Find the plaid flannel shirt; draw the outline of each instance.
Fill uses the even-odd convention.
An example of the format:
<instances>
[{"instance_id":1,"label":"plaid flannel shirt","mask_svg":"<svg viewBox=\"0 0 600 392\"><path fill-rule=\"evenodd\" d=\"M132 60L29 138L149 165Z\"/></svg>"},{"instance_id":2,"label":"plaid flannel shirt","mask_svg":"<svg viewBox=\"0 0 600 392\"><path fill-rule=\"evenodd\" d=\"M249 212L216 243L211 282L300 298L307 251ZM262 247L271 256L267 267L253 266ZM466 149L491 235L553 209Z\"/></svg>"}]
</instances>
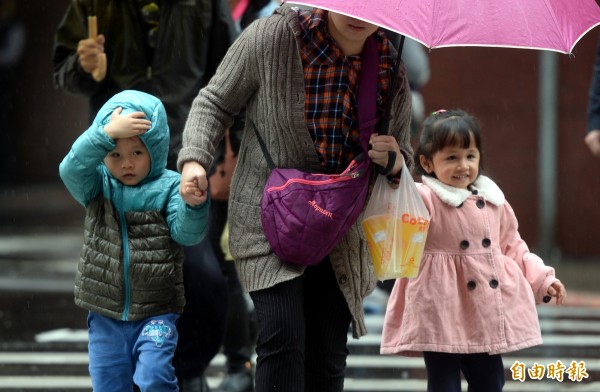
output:
<instances>
[{"instance_id":1,"label":"plaid flannel shirt","mask_svg":"<svg viewBox=\"0 0 600 392\"><path fill-rule=\"evenodd\" d=\"M345 56L327 31L327 11L317 9L315 12L303 11L299 12L299 20L303 30L301 56L303 64L306 91L305 112L307 125L316 148L324 173L339 173L344 170L352 159L361 152L357 113L357 92L361 66L361 55ZM377 33L378 48L380 55L378 77L378 118L380 119L387 103L393 69L393 60L390 49L391 43L380 29Z\"/></svg>"}]
</instances>

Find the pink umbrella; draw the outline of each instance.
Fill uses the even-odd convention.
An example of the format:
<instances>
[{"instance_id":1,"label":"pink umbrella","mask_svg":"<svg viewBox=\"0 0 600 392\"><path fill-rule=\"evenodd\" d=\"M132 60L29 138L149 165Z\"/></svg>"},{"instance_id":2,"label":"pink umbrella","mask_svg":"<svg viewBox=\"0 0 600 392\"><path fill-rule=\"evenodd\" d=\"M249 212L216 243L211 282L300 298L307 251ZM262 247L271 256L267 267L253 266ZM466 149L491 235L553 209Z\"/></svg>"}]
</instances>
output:
<instances>
[{"instance_id":1,"label":"pink umbrella","mask_svg":"<svg viewBox=\"0 0 600 392\"><path fill-rule=\"evenodd\" d=\"M369 22L409 37L421 43L430 49L451 46L481 46L538 49L567 53L571 53L575 45L582 36L600 23L600 8L595 0L458 0L451 1L420 0L300 0L287 2L301 5L322 8Z\"/></svg>"}]
</instances>

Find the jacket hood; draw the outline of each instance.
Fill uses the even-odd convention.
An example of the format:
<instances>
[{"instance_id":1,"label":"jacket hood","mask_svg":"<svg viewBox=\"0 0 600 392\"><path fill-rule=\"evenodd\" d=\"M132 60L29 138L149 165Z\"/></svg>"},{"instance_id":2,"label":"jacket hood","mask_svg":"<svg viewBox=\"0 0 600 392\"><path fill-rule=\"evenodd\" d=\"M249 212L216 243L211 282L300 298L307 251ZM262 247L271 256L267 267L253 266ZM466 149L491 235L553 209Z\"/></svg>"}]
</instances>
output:
<instances>
[{"instance_id":1,"label":"jacket hood","mask_svg":"<svg viewBox=\"0 0 600 392\"><path fill-rule=\"evenodd\" d=\"M151 128L139 137L148 150L151 160L151 169L144 181L160 176L166 167L169 147L169 141L170 135L165 108L160 100L154 96L140 91L132 90L126 90L115 95L105 103L99 111L93 122L103 127L109 122L111 114L116 108L121 107L122 109L121 115L127 114L138 111L144 112L146 119L150 120L151 124Z\"/></svg>"}]
</instances>

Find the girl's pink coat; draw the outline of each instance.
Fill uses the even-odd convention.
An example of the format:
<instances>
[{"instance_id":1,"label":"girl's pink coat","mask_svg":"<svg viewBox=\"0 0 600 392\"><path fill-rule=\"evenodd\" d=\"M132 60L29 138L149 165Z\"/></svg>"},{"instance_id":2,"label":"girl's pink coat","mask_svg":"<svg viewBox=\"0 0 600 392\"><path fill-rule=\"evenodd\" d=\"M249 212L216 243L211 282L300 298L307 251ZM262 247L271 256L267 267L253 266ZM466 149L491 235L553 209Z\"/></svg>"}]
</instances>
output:
<instances>
[{"instance_id":1,"label":"girl's pink coat","mask_svg":"<svg viewBox=\"0 0 600 392\"><path fill-rule=\"evenodd\" d=\"M381 354L419 355L424 351L455 353L503 353L522 349L542 343L536 306L546 294L548 288L555 280L553 268L545 266L539 257L531 253L519 234L515 214L499 189L491 180L483 178L497 188L503 203L493 204L482 195L470 195L459 208L443 202L427 185L417 183L419 191L431 215L431 222L419 274L416 278L397 280L389 300L385 317L381 348ZM467 240L469 245L466 249L461 249L461 242ZM485 201L481 209L477 205L477 200ZM487 248L484 244L486 238L491 241Z\"/></svg>"}]
</instances>

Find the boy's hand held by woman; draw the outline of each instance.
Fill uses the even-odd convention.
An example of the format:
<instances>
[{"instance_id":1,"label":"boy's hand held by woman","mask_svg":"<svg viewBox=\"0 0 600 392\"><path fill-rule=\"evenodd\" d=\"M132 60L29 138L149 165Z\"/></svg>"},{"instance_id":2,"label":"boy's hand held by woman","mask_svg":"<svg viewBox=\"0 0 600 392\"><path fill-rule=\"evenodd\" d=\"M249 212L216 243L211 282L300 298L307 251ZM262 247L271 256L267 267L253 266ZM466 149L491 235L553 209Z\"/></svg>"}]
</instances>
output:
<instances>
[{"instance_id":1,"label":"boy's hand held by woman","mask_svg":"<svg viewBox=\"0 0 600 392\"><path fill-rule=\"evenodd\" d=\"M198 162L192 161L188 161L184 165L181 173L180 194L183 200L189 205L193 207L206 202L208 197L208 182L205 169Z\"/></svg>"}]
</instances>

